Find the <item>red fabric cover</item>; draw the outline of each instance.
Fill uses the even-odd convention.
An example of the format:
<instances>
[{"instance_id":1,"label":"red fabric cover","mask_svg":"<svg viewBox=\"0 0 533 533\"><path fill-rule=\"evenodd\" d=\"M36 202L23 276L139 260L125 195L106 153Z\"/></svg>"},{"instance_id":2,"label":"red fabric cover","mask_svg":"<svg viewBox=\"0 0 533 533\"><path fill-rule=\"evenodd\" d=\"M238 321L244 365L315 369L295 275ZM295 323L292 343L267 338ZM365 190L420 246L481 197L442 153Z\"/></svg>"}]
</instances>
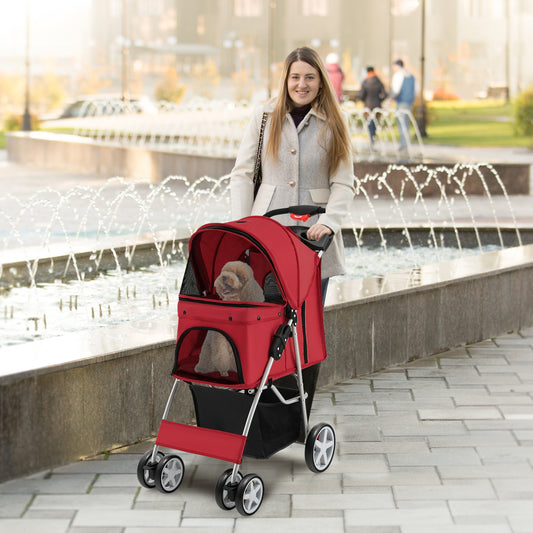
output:
<instances>
[{"instance_id":1,"label":"red fabric cover","mask_svg":"<svg viewBox=\"0 0 533 533\"><path fill-rule=\"evenodd\" d=\"M189 253L199 271L199 284L210 288L226 262L236 260L250 247L252 241L258 241L265 251L268 258L257 268L262 270L255 276L259 282L264 271L272 269L278 280L283 295L292 308L297 309L303 304L319 268L320 259L316 253L300 241L299 237L289 228L268 217L253 216L222 224L207 224L198 229L189 240Z\"/></svg>"},{"instance_id":2,"label":"red fabric cover","mask_svg":"<svg viewBox=\"0 0 533 533\"><path fill-rule=\"evenodd\" d=\"M182 424L162 419L156 440L156 445L164 447L214 458L231 462L237 464L241 463L246 441L246 437L232 433L227 432Z\"/></svg>"},{"instance_id":3,"label":"red fabric cover","mask_svg":"<svg viewBox=\"0 0 533 533\"><path fill-rule=\"evenodd\" d=\"M214 290L214 281L227 261L241 260L247 255L257 281L262 285L266 275L271 272L276 278L283 297L297 313L297 331L302 368L313 365L325 359L326 353L321 292L320 259L316 253L301 242L292 230L267 217L248 217L237 221L221 224L209 224L200 228L190 239L189 252L199 290L208 296L196 297L181 295L178 304L178 338L173 375L179 379L201 383L217 384L232 388L252 388L258 385L267 365L272 338L279 326L288 322L284 303L263 303L243 304L239 302L222 302ZM221 331L234 343L237 371L223 377L217 372L197 375L194 371L205 336L209 329ZM296 372L294 339L290 338L280 360L274 362L269 377L275 379Z\"/></svg>"}]
</instances>

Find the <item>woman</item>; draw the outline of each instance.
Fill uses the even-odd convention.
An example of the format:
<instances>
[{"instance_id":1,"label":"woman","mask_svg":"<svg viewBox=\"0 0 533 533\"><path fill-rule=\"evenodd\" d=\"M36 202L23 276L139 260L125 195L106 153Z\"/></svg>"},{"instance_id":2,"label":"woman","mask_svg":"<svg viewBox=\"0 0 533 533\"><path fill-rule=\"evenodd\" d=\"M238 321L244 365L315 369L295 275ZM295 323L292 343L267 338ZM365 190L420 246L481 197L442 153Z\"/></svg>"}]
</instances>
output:
<instances>
[{"instance_id":1,"label":"woman","mask_svg":"<svg viewBox=\"0 0 533 533\"><path fill-rule=\"evenodd\" d=\"M308 47L293 50L286 58L278 96L256 109L242 141L231 177L232 217L236 219L251 215L262 215L269 210L296 205L319 205L325 207L326 213L312 219L307 235L310 240L318 240L326 234L334 234L333 242L324 255L322 263L323 293L324 298L329 277L344 273L344 252L341 229L355 193L351 142L347 126L324 66L317 53ZM261 157L262 183L254 201L252 182L262 117L264 112L268 114ZM295 225L289 217L278 217L279 222Z\"/></svg>"}]
</instances>

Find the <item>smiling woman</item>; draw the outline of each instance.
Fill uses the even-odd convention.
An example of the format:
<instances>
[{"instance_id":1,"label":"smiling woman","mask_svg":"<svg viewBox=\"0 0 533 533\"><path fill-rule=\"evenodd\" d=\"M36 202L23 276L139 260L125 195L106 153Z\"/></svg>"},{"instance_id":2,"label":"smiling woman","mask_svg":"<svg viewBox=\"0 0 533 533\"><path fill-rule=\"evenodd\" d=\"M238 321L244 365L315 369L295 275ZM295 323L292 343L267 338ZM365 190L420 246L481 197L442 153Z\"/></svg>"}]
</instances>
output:
<instances>
[{"instance_id":1,"label":"smiling woman","mask_svg":"<svg viewBox=\"0 0 533 533\"><path fill-rule=\"evenodd\" d=\"M291 65L287 85L288 92L291 99L294 103L296 107L301 107L312 103L318 94L321 87L321 82L319 73L314 67L303 61L296 61Z\"/></svg>"}]
</instances>

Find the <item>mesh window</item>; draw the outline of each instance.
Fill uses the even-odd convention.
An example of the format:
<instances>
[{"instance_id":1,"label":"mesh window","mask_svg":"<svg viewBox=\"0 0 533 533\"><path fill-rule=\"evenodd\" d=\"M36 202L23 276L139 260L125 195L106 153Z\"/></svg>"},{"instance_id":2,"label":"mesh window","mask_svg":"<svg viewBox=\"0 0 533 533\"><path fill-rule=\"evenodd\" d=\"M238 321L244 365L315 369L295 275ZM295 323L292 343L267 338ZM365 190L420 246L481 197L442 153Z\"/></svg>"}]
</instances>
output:
<instances>
[{"instance_id":1,"label":"mesh window","mask_svg":"<svg viewBox=\"0 0 533 533\"><path fill-rule=\"evenodd\" d=\"M277 303L283 303L284 301L283 299L277 283L273 274L269 273L265 278L264 283L264 294L266 302Z\"/></svg>"},{"instance_id":2,"label":"mesh window","mask_svg":"<svg viewBox=\"0 0 533 533\"><path fill-rule=\"evenodd\" d=\"M188 260L182 283L180 293L187 296L200 296L200 291L199 291L191 260Z\"/></svg>"}]
</instances>

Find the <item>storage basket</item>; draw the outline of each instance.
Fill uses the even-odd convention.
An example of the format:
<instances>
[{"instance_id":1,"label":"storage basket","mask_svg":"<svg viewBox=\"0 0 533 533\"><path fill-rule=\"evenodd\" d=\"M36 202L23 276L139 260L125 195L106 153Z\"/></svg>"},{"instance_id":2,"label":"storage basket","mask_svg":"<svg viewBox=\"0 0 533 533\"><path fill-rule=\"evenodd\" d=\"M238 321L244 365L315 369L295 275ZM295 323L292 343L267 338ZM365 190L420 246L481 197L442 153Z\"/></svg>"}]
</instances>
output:
<instances>
[{"instance_id":1,"label":"storage basket","mask_svg":"<svg viewBox=\"0 0 533 533\"><path fill-rule=\"evenodd\" d=\"M256 458L266 458L295 442L299 437L301 422L301 406L299 401L288 405L282 403L271 390L267 389L263 392L250 428L244 452L244 456ZM190 384L195 406L197 425L205 428L214 429L236 434L242 434L247 416L255 396L246 393L232 390L209 387L195 384ZM281 394L286 398L294 397L294 393L289 390L279 388Z\"/></svg>"}]
</instances>

